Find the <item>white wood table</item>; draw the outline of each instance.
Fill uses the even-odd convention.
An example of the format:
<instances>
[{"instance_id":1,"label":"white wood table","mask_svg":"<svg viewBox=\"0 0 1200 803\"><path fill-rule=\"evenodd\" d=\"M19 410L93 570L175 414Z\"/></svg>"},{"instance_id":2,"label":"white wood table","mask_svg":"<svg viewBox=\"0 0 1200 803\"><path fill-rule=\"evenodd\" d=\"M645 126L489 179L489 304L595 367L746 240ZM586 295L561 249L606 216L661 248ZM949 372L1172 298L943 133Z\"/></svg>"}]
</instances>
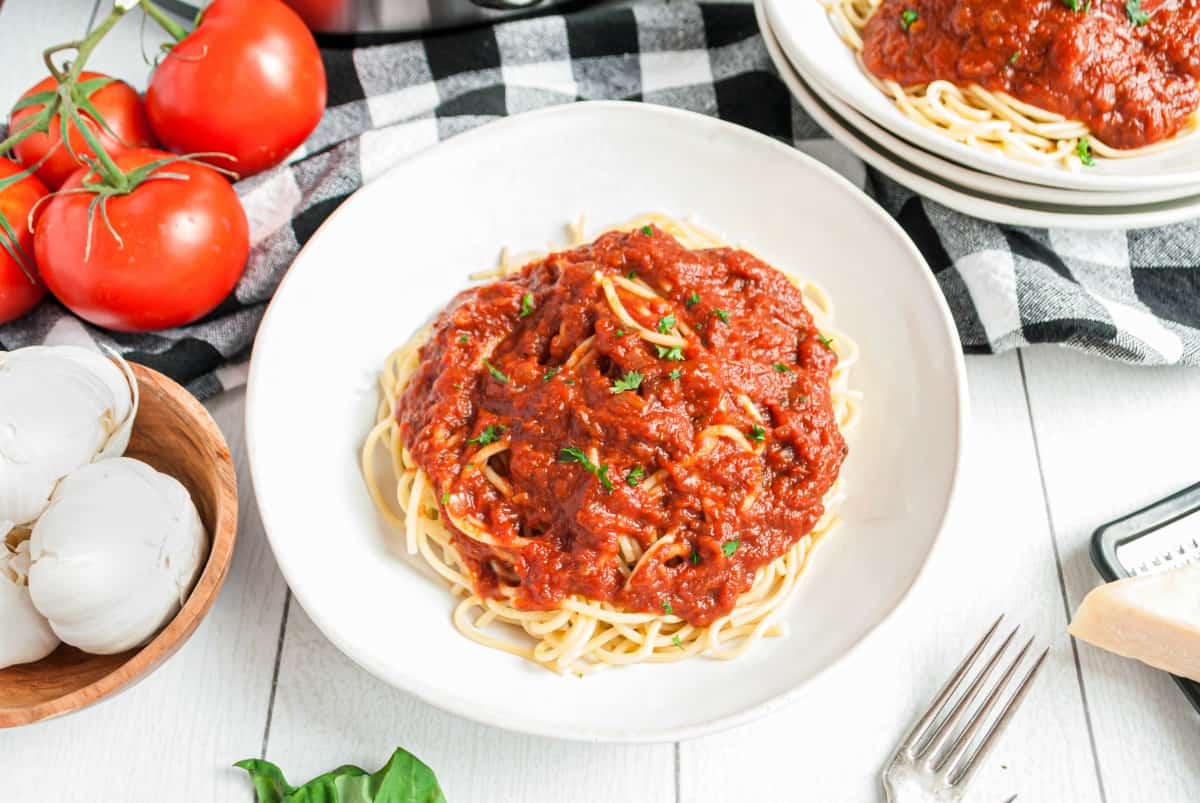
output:
<instances>
[{"instance_id":1,"label":"white wood table","mask_svg":"<svg viewBox=\"0 0 1200 803\"><path fill-rule=\"evenodd\" d=\"M263 756L281 765L294 783L347 762L375 770L401 744L435 768L451 803L514 801L525 803L784 801L881 801L877 773L896 740L983 628L1002 610L1053 645L1046 670L968 800L995 803L1019 793L1021 800L1051 803L1193 803L1200 800L1200 721L1165 675L1074 642L1064 634L1069 615L1097 580L1086 551L1094 527L1199 479L1200 471L1200 371L1130 368L1054 348L1032 348L1018 354L967 358L972 408L960 497L928 572L898 614L835 672L812 684L802 699L772 716L721 734L684 743L629 747L573 743L514 735L448 715L376 680L336 652L291 599L262 532L245 458L240 390L208 403L237 459L242 511L235 564L213 612L182 651L149 679L116 698L67 718L0 733L0 802L251 801L252 790L234 760ZM0 11L0 108L8 109L22 90L40 77L38 54L43 46L83 34L96 0L7 0ZM147 74L133 25L124 25L98 51L91 65L141 84ZM148 30L148 53L160 39Z\"/></svg>"}]
</instances>

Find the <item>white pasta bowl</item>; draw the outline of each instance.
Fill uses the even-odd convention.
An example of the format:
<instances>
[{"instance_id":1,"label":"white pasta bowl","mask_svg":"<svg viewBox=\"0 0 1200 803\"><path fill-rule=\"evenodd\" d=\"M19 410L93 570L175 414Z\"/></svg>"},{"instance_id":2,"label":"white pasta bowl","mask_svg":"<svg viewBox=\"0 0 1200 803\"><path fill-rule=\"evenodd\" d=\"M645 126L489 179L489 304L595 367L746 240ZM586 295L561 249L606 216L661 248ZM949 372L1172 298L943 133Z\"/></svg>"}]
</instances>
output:
<instances>
[{"instance_id":1,"label":"white pasta bowl","mask_svg":"<svg viewBox=\"0 0 1200 803\"><path fill-rule=\"evenodd\" d=\"M787 57L806 81L818 83L885 130L943 158L967 167L1012 179L1052 187L1085 191L1140 191L1200 185L1200 137L1193 137L1173 148L1137 157L1097 160L1096 166L1073 172L1056 165L1036 165L956 141L905 116L866 75L851 48L844 43L829 20L823 0L763 0L771 27Z\"/></svg>"},{"instance_id":2,"label":"white pasta bowl","mask_svg":"<svg viewBox=\"0 0 1200 803\"><path fill-rule=\"evenodd\" d=\"M940 532L956 483L966 402L964 370L954 326L932 274L902 230L862 193L823 165L767 137L711 118L643 104L584 103L521 115L466 133L404 162L347 200L309 241L271 302L254 349L246 411L249 457L264 525L283 573L306 612L334 645L371 673L444 709L495 726L548 736L599 741L660 741L691 737L748 720L786 703L811 679L833 667L891 614L916 581ZM836 326L857 339L863 354L851 382L866 398L843 473L848 495L840 510L845 524L818 545L794 598L781 614L789 635L764 641L735 662L704 659L612 669L583 679L559 675L463 638L450 621L455 602L445 585L396 549L399 536L375 513L356 460L378 405L376 378L385 358L469 282L468 273L494 265L503 245L526 251L562 241L564 224L585 214L591 231L652 211L690 217L779 267L823 283L837 304Z\"/></svg>"}]
</instances>

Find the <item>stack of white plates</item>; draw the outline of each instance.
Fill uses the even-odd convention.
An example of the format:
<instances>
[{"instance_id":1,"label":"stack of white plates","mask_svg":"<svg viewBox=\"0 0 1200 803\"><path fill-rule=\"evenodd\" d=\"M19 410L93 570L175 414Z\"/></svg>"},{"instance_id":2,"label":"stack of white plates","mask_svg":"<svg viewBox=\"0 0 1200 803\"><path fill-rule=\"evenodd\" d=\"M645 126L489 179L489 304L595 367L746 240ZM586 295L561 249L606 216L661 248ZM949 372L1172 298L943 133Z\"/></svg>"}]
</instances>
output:
<instances>
[{"instance_id":1,"label":"stack of white plates","mask_svg":"<svg viewBox=\"0 0 1200 803\"><path fill-rule=\"evenodd\" d=\"M756 15L770 56L792 94L816 122L863 161L904 186L947 207L994 222L1026 226L1095 229L1138 228L1163 225L1200 217L1200 137L1154 154L1119 160L1098 160L1095 166L1073 172L1056 164L1036 165L957 142L908 118L870 80L832 26L820 0L755 0Z\"/></svg>"}]
</instances>

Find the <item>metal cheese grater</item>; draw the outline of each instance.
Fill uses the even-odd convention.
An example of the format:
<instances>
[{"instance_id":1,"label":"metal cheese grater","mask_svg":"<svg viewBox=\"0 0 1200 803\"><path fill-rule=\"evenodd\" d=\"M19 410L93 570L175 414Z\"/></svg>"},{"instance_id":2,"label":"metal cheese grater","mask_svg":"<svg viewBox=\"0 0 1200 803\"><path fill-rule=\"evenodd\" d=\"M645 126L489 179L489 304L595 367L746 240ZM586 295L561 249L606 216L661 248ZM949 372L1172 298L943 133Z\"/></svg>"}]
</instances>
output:
<instances>
[{"instance_id":1,"label":"metal cheese grater","mask_svg":"<svg viewBox=\"0 0 1200 803\"><path fill-rule=\"evenodd\" d=\"M1109 581L1131 576L1152 574L1200 562L1200 482L1130 515L1102 526L1094 533L1091 549L1092 560L1103 577ZM1200 713L1200 684L1175 676L1177 683L1196 709Z\"/></svg>"}]
</instances>

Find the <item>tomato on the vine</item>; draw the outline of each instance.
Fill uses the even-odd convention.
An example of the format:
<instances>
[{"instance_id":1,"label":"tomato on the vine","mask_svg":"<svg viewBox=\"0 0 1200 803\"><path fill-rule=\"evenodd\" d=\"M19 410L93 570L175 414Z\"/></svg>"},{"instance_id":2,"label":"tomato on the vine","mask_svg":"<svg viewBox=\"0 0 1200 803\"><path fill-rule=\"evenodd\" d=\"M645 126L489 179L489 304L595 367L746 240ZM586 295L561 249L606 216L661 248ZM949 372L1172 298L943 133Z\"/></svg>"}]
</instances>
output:
<instances>
[{"instance_id":1,"label":"tomato on the vine","mask_svg":"<svg viewBox=\"0 0 1200 803\"><path fill-rule=\"evenodd\" d=\"M130 148L149 147L155 142L140 95L128 84L100 73L84 71L79 76L79 88L106 125L100 125L84 107L79 109L80 116L108 154L114 155ZM33 133L15 145L14 152L21 165L30 166L47 157L35 173L50 190L57 189L84 163L71 155L91 158L95 155L79 130L68 122L68 148L62 143L60 114L56 114L51 118L48 131ZM14 133L31 124L44 105L39 103L15 110L10 116L9 130ZM58 85L53 77L48 76L25 92L22 99L57 90Z\"/></svg>"},{"instance_id":2,"label":"tomato on the vine","mask_svg":"<svg viewBox=\"0 0 1200 803\"><path fill-rule=\"evenodd\" d=\"M35 254L46 285L61 302L80 317L102 327L122 331L146 331L184 325L208 313L230 293L244 269L249 247L248 222L237 195L227 180L212 168L155 150L139 149L115 155L114 162L126 174L165 158L173 161L150 170L150 177L126 193L103 196L69 191L99 185L99 178L86 170L77 171L64 185L64 193L53 198L39 220L35 237Z\"/></svg>"},{"instance_id":3,"label":"tomato on the vine","mask_svg":"<svg viewBox=\"0 0 1200 803\"><path fill-rule=\"evenodd\" d=\"M7 183L24 170L6 158L0 159L0 214L3 218L0 222L0 324L12 321L33 309L45 294L46 290L39 278L34 263L34 234L29 230L28 221L30 213L47 192L45 186L34 176L27 176L12 183Z\"/></svg>"},{"instance_id":4,"label":"tomato on the vine","mask_svg":"<svg viewBox=\"0 0 1200 803\"><path fill-rule=\"evenodd\" d=\"M278 164L303 143L318 124L326 102L326 75L314 38L297 14L280 0L214 0L204 11L197 28L174 46L152 74L146 98L147 109L153 130L165 146L180 153L223 153L235 160L211 159L212 163L246 177Z\"/></svg>"}]
</instances>

